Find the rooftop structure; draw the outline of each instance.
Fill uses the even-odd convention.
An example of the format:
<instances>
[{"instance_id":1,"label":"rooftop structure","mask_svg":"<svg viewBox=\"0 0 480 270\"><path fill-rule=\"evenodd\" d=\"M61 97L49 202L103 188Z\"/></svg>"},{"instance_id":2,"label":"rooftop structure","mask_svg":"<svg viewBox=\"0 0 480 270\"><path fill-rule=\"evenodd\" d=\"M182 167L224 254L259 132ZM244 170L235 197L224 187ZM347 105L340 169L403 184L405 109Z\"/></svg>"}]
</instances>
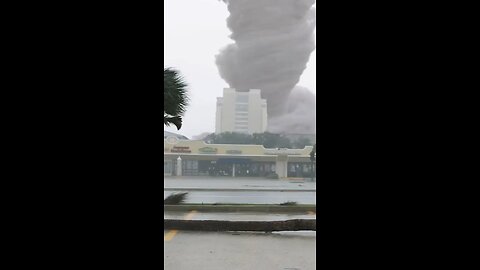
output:
<instances>
[{"instance_id":1,"label":"rooftop structure","mask_svg":"<svg viewBox=\"0 0 480 270\"><path fill-rule=\"evenodd\" d=\"M169 137L174 137L180 140L189 140L188 138L182 135L170 132L164 130L164 139L167 139Z\"/></svg>"}]
</instances>

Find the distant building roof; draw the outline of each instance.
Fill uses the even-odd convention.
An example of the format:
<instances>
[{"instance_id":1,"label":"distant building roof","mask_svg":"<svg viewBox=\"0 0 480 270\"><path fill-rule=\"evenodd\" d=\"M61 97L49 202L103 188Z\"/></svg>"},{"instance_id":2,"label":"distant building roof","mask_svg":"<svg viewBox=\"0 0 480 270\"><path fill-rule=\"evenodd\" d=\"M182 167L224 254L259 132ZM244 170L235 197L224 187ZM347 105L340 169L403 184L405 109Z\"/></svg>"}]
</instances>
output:
<instances>
[{"instance_id":1,"label":"distant building roof","mask_svg":"<svg viewBox=\"0 0 480 270\"><path fill-rule=\"evenodd\" d=\"M188 140L190 139L182 135L170 132L164 130L164 139L166 139L168 137L172 136L182 140Z\"/></svg>"}]
</instances>

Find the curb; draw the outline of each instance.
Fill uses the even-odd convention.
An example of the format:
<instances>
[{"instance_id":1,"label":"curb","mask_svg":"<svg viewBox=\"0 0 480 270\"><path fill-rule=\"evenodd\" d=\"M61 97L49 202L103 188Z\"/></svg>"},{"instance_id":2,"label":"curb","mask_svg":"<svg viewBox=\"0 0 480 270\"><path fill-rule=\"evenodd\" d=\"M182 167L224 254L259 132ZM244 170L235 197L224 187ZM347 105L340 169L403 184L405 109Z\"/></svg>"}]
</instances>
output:
<instances>
[{"instance_id":1,"label":"curb","mask_svg":"<svg viewBox=\"0 0 480 270\"><path fill-rule=\"evenodd\" d=\"M308 212L312 212L316 213L316 205L299 205L291 206L269 205L164 205L164 211L183 212L193 211L210 212L265 212L288 213L299 212L303 213Z\"/></svg>"},{"instance_id":2,"label":"curb","mask_svg":"<svg viewBox=\"0 0 480 270\"><path fill-rule=\"evenodd\" d=\"M220 188L216 189L208 188L164 188L164 191L259 191L263 192L265 191L286 192L316 192L316 189L253 189L239 188L235 189L229 188Z\"/></svg>"}]
</instances>

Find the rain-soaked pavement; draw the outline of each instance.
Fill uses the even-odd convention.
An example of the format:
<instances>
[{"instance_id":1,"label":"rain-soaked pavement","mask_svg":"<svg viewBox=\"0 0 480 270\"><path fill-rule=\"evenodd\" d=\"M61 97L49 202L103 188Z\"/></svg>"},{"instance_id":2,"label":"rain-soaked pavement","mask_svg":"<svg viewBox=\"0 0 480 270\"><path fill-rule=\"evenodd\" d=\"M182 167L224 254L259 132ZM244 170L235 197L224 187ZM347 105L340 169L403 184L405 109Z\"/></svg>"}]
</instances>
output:
<instances>
[{"instance_id":1,"label":"rain-soaked pavement","mask_svg":"<svg viewBox=\"0 0 480 270\"><path fill-rule=\"evenodd\" d=\"M164 177L164 189L172 189L177 188L182 189L186 188L199 189L197 188L206 189L241 189L264 190L274 189L277 190L281 189L286 190L308 190L312 191L316 190L316 182L314 182L310 179L296 179L274 180L262 178L243 178L221 177L190 177L187 176L183 177Z\"/></svg>"},{"instance_id":2,"label":"rain-soaked pavement","mask_svg":"<svg viewBox=\"0 0 480 270\"><path fill-rule=\"evenodd\" d=\"M312 231L286 232L261 233L255 232L197 232L169 230L164 232L164 269L184 270L189 269L207 269L216 270L233 269L237 270L264 269L281 269L298 270L315 269L316 261L316 232ZM313 213L301 215L297 214L231 213L201 213L194 211L187 213L165 213L164 218L174 219L209 220L248 220L252 221L259 220L283 220L299 218L317 218Z\"/></svg>"},{"instance_id":3,"label":"rain-soaked pavement","mask_svg":"<svg viewBox=\"0 0 480 270\"><path fill-rule=\"evenodd\" d=\"M274 221L292 219L316 219L316 214L312 213L306 213L302 214L294 213L288 214L290 213L240 213L204 213L197 211L191 211L188 216L190 220L219 220L242 221ZM176 212L164 212L164 219L183 219L188 213Z\"/></svg>"},{"instance_id":4,"label":"rain-soaked pavement","mask_svg":"<svg viewBox=\"0 0 480 270\"><path fill-rule=\"evenodd\" d=\"M316 231L278 232L267 233L259 232L201 232L166 230L164 234L164 269L186 270L195 269L221 270L228 269L242 270L263 269L301 270L316 269ZM164 196L180 192L189 192L186 202L207 203L242 203L275 204L290 201L294 201L300 204L316 204L316 183L308 179L294 179L280 180L233 178L184 177L180 178L164 178ZM164 213L164 219L217 220L246 221L266 221L296 219L316 219L314 212L299 214L277 213L203 213L195 211L185 213L173 212Z\"/></svg>"},{"instance_id":5,"label":"rain-soaked pavement","mask_svg":"<svg viewBox=\"0 0 480 270\"><path fill-rule=\"evenodd\" d=\"M258 233L206 232L193 232L181 231L169 240L164 240L164 269L187 270L197 269L220 270L230 269L235 270L269 269L308 270L316 269L316 236L308 236L290 233Z\"/></svg>"},{"instance_id":6,"label":"rain-soaked pavement","mask_svg":"<svg viewBox=\"0 0 480 270\"><path fill-rule=\"evenodd\" d=\"M277 180L225 177L219 178L197 177L183 177L179 178L164 178L164 198L174 193L185 192L189 193L185 202L188 203L240 203L263 204L277 204L289 201L297 202L299 204L316 204L316 183L308 179L297 179Z\"/></svg>"},{"instance_id":7,"label":"rain-soaked pavement","mask_svg":"<svg viewBox=\"0 0 480 270\"><path fill-rule=\"evenodd\" d=\"M316 204L316 192L292 192L264 191L220 191L164 191L164 198L174 193L184 192L188 192L188 194L185 203L203 203L207 204L216 203L238 203L261 204L278 204L290 201L296 202L299 204Z\"/></svg>"}]
</instances>

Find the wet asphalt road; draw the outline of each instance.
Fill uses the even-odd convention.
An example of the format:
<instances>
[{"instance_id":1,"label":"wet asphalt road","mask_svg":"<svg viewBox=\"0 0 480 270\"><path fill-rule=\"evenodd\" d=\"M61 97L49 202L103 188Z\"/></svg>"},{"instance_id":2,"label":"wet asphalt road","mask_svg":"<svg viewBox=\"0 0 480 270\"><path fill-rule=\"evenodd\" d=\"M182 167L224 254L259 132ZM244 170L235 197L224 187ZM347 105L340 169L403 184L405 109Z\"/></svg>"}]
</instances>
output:
<instances>
[{"instance_id":1,"label":"wet asphalt road","mask_svg":"<svg viewBox=\"0 0 480 270\"><path fill-rule=\"evenodd\" d=\"M286 232L263 233L251 232L195 232L170 230L164 232L164 269L186 270L195 269L223 270L228 269L242 270L261 269L273 269L300 270L315 269L316 261L316 232L312 231ZM163 218L196 220L197 219L206 220L210 219L217 220L282 220L300 218L317 218L314 214L295 215L291 214L215 213L200 213L194 211L187 213L165 213Z\"/></svg>"},{"instance_id":2,"label":"wet asphalt road","mask_svg":"<svg viewBox=\"0 0 480 270\"><path fill-rule=\"evenodd\" d=\"M219 189L286 189L290 190L301 189L316 190L316 182L313 182L309 179L295 179L275 180L260 178L243 178L221 177L214 178L208 177L182 177L178 178L166 177L164 180L164 188L170 189L171 188L196 188Z\"/></svg>"},{"instance_id":3,"label":"wet asphalt road","mask_svg":"<svg viewBox=\"0 0 480 270\"><path fill-rule=\"evenodd\" d=\"M289 201L293 201L299 204L316 204L316 192L284 192L272 191L268 192L262 191L180 191L182 192L188 192L186 203L203 203L207 204L214 203L240 203L263 204L280 204ZM174 193L181 193L178 191L164 191L164 198Z\"/></svg>"},{"instance_id":4,"label":"wet asphalt road","mask_svg":"<svg viewBox=\"0 0 480 270\"><path fill-rule=\"evenodd\" d=\"M164 212L164 219L184 219L188 215L188 220L218 220L241 221L275 221L293 219L316 219L316 213L305 213L301 214L295 213L204 213L196 211L191 211L191 214L179 212Z\"/></svg>"},{"instance_id":5,"label":"wet asphalt road","mask_svg":"<svg viewBox=\"0 0 480 270\"><path fill-rule=\"evenodd\" d=\"M204 270L223 270L227 269L238 270L266 269L311 270L316 269L316 235L304 235L300 232L296 233L240 233L218 232L192 232L182 231L170 240L164 242L164 269L187 270L195 269Z\"/></svg>"},{"instance_id":6,"label":"wet asphalt road","mask_svg":"<svg viewBox=\"0 0 480 270\"><path fill-rule=\"evenodd\" d=\"M189 192L186 203L241 203L264 204L277 204L289 201L293 201L299 204L316 204L316 183L306 179L277 180L259 179L225 178L205 178L199 177L195 178L191 177L183 178L164 178L164 198L174 193ZM202 190L188 190L190 189L204 189ZM268 191L273 188L276 191Z\"/></svg>"}]
</instances>

